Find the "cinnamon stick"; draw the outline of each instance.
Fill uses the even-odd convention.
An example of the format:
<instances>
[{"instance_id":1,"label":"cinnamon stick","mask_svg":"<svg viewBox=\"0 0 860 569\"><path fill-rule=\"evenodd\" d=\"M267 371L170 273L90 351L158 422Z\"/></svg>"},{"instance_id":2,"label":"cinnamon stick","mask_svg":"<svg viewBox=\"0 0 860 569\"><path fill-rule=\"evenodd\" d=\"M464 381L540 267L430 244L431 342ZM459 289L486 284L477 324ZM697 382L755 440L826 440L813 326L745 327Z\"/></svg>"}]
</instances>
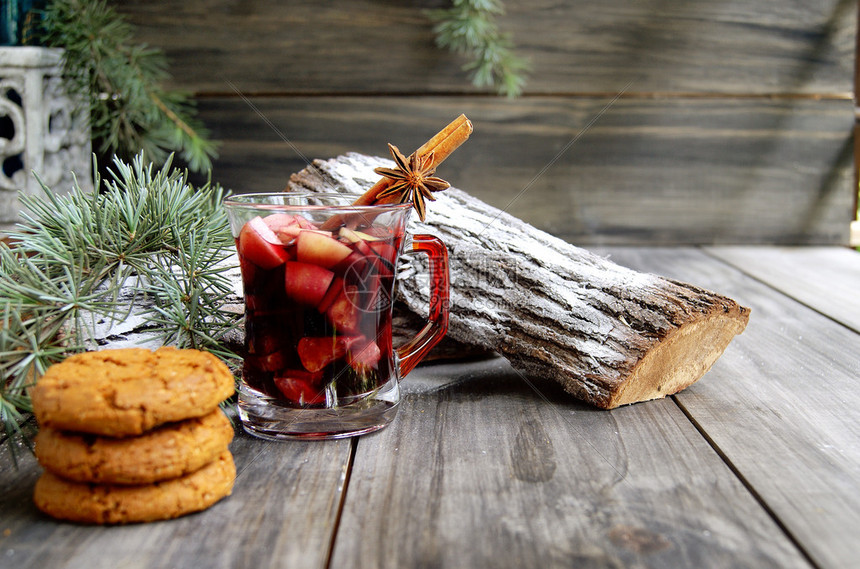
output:
<instances>
[{"instance_id":1,"label":"cinnamon stick","mask_svg":"<svg viewBox=\"0 0 860 569\"><path fill-rule=\"evenodd\" d=\"M461 114L455 119L415 151L421 157L426 157L432 153L432 167L436 167L455 151L461 144L467 140L473 129L472 125L465 115ZM377 195L394 183L391 179L383 177L354 201L353 205L368 205L393 203L398 200L397 196L389 196L380 200ZM334 215L321 225L319 229L332 230L343 224L348 224L349 220L344 215Z\"/></svg>"},{"instance_id":2,"label":"cinnamon stick","mask_svg":"<svg viewBox=\"0 0 860 569\"><path fill-rule=\"evenodd\" d=\"M473 129L471 122L462 114L454 120L415 151L418 156L423 157L433 154L432 167L436 167L455 151L461 144L467 140ZM381 200L376 199L378 195L394 182L387 178L382 178L355 201L353 205L366 205L388 203L392 203L398 199L395 195Z\"/></svg>"}]
</instances>

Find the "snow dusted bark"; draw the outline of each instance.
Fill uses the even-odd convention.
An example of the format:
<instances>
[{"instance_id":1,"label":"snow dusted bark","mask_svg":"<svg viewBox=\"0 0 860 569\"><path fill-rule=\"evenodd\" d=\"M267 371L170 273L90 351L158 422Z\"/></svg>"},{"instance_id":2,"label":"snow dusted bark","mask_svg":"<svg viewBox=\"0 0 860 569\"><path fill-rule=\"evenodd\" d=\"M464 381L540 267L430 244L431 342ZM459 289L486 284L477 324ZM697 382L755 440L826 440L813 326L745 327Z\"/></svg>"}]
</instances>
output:
<instances>
[{"instance_id":1,"label":"snow dusted bark","mask_svg":"<svg viewBox=\"0 0 860 569\"><path fill-rule=\"evenodd\" d=\"M514 368L526 375L553 378L574 396L605 409L677 393L699 379L721 355L733 337L744 330L750 310L721 295L684 283L628 269L552 236L453 187L436 195L438 201L428 203L426 223L412 219L409 232L436 234L449 247L452 285L449 337L475 349L496 351L508 359ZM289 191L332 191L361 194L378 179L372 168L391 165L388 160L351 153L331 160L318 162L291 177ZM418 276L427 274L418 255L404 262L399 287L400 300L417 315L426 311L428 291Z\"/></svg>"}]
</instances>

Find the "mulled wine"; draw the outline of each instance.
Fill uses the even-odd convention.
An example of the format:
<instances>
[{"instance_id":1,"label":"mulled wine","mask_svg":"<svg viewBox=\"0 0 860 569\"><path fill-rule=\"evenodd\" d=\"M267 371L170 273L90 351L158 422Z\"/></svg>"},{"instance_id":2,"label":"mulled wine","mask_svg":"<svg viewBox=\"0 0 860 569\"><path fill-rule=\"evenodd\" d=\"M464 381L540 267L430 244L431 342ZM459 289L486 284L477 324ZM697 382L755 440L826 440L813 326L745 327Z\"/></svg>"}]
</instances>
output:
<instances>
[{"instance_id":1,"label":"mulled wine","mask_svg":"<svg viewBox=\"0 0 860 569\"><path fill-rule=\"evenodd\" d=\"M446 248L439 238L424 234L411 235L411 253L428 255L430 303L426 324L409 340L397 347L392 346L392 298L397 277L395 268L406 240L406 225L413 205L409 203L356 205L357 197L323 193L278 193L233 195L224 202L236 242L245 295L245 358L236 406L245 432L267 439L324 439L348 437L377 430L392 422L401 400L400 382L447 332L449 279Z\"/></svg>"},{"instance_id":2,"label":"mulled wine","mask_svg":"<svg viewBox=\"0 0 860 569\"><path fill-rule=\"evenodd\" d=\"M243 279L246 309L245 318L246 350L243 378L247 386L263 395L294 407L332 407L355 400L373 392L395 375L392 359L384 355L392 353L391 298L394 288L395 266L403 237L402 228L367 225L341 226L332 230L324 229L300 214L276 213L254 217L244 224L236 240Z\"/></svg>"}]
</instances>

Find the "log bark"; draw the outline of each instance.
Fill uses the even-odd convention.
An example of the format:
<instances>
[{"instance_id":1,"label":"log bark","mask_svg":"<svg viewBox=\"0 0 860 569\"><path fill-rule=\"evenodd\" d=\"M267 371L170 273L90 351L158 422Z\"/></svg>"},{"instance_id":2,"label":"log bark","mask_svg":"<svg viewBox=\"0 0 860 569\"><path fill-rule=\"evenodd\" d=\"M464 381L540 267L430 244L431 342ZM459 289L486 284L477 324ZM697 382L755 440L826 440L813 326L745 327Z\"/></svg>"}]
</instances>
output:
<instances>
[{"instance_id":1,"label":"log bark","mask_svg":"<svg viewBox=\"0 0 860 569\"><path fill-rule=\"evenodd\" d=\"M452 288L448 335L455 341L478 349L495 351L507 358L515 369L528 376L556 379L570 394L605 410L676 393L697 381L721 355L735 335L744 331L750 311L731 299L690 284L627 269L544 232L453 187L436 195L437 201L428 204L426 222L411 220L410 233L432 233L444 240L450 253ZM327 161L318 160L291 178L287 189L295 191L362 193L379 179L372 168L391 165L391 161L352 153ZM428 302L426 287L422 286L420 257L411 255L403 265L399 287L400 300L415 314L425 313Z\"/></svg>"}]
</instances>

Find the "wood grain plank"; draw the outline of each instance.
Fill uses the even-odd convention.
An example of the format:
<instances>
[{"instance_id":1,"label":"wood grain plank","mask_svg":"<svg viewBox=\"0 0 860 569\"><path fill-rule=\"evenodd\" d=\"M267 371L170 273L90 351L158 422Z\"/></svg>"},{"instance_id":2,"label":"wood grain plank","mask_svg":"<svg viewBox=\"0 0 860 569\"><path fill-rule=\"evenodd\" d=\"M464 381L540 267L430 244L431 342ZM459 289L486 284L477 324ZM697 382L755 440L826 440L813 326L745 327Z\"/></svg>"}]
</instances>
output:
<instances>
[{"instance_id":1,"label":"wood grain plank","mask_svg":"<svg viewBox=\"0 0 860 569\"><path fill-rule=\"evenodd\" d=\"M717 247L706 249L708 253L728 263L785 294L860 333L860 292L857 287L860 282L860 253L852 249L837 247Z\"/></svg>"},{"instance_id":2,"label":"wood grain plank","mask_svg":"<svg viewBox=\"0 0 860 569\"><path fill-rule=\"evenodd\" d=\"M639 3L620 0L560 2L553 0L507 1L500 23L517 45L517 53L528 59L533 67L526 92L536 94L613 92L635 79L634 92L659 92L851 94L857 5L849 0L729 0L717 3L707 0L647 0ZM310 0L191 0L181 1L123 0L116 7L137 26L139 40L164 49L170 59L175 86L199 93L223 93L226 79L248 92L297 93L412 93L477 92L461 67L467 60L434 47L432 25L422 11L451 4L437 0L402 2L362 0L333 0L322 5Z\"/></svg>"},{"instance_id":3,"label":"wood grain plank","mask_svg":"<svg viewBox=\"0 0 860 569\"><path fill-rule=\"evenodd\" d=\"M32 455L26 455L20 470L12 470L5 446L0 451L0 556L4 565L17 568L76 567L92 569L126 567L169 568L186 567L228 568L241 567L270 568L285 567L325 568L342 489L342 482L350 456L350 442L330 441L311 444L266 442L238 433L231 447L237 466L237 478L232 495L203 512L168 521L115 527L90 527L55 521L40 513L32 503L33 487L41 471Z\"/></svg>"},{"instance_id":4,"label":"wood grain plank","mask_svg":"<svg viewBox=\"0 0 860 569\"><path fill-rule=\"evenodd\" d=\"M403 381L406 396L396 421L385 430L360 440L332 560L333 567L518 567L806 567L806 562L669 399L605 412L579 405L554 385L528 382L499 361L477 364L420 368ZM460 380L441 385L438 378L454 372Z\"/></svg>"},{"instance_id":5,"label":"wood grain plank","mask_svg":"<svg viewBox=\"0 0 860 569\"><path fill-rule=\"evenodd\" d=\"M782 243L824 244L847 243L849 222L853 217L852 131L854 114L850 102L730 100L619 100L608 108L611 98L576 99L560 98L505 100L468 97L423 98L302 97L298 98L251 98L248 103L227 98L201 100L200 111L216 138L225 142L213 171L213 179L238 192L281 190L291 173L306 167L305 159L329 158L351 151L372 155L387 155L386 141L413 150L463 111L476 127L469 141L440 167L438 173L456 186L539 227L577 244Z\"/></svg>"},{"instance_id":6,"label":"wood grain plank","mask_svg":"<svg viewBox=\"0 0 860 569\"><path fill-rule=\"evenodd\" d=\"M856 356L860 343L858 334L702 253L671 248L667 249L613 250L612 260L638 269L649 270L718 290L753 308L747 330L737 338L707 376L676 397L680 404L807 552L818 567L853 569L860 555L856 529L860 524L860 394L857 390L860 361Z\"/></svg>"}]
</instances>

